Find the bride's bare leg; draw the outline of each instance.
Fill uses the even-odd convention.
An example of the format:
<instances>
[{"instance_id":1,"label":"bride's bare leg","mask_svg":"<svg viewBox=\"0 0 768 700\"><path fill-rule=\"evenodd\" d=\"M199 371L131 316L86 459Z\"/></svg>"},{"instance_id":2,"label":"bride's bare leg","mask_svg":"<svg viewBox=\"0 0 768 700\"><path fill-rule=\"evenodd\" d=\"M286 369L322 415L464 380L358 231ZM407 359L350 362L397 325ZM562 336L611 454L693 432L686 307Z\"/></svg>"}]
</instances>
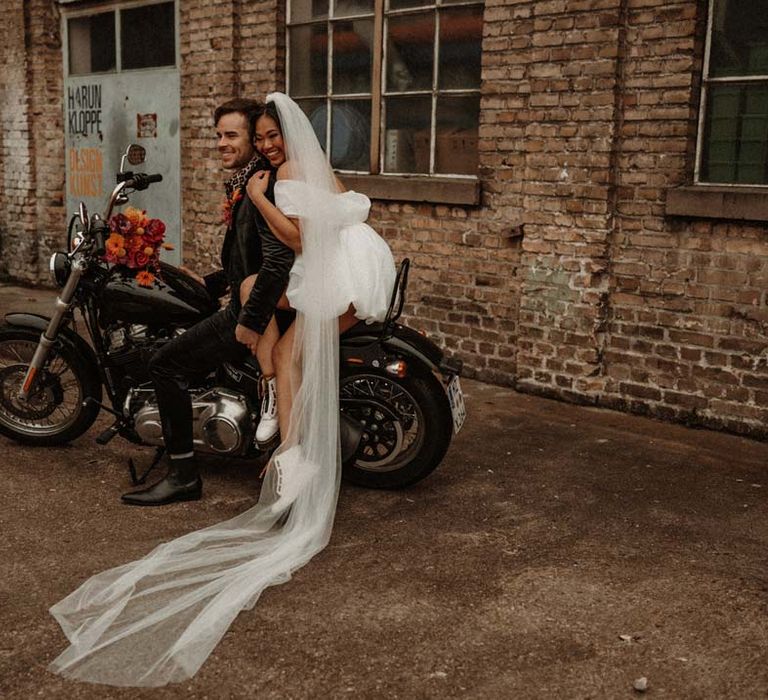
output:
<instances>
[{"instance_id":1,"label":"bride's bare leg","mask_svg":"<svg viewBox=\"0 0 768 700\"><path fill-rule=\"evenodd\" d=\"M244 279L241 283L239 292L240 300L241 305L244 305L248 299L251 291L254 285L257 278L257 274L252 274Z\"/></svg>"},{"instance_id":2,"label":"bride's bare leg","mask_svg":"<svg viewBox=\"0 0 768 700\"><path fill-rule=\"evenodd\" d=\"M301 379L299 364L293 361L293 346L295 335L295 322L279 340L273 351L273 363L276 370L278 417L281 436L287 437L293 398L292 387L297 387ZM355 317L354 308L351 304L349 308L338 320L340 334L344 332L356 324L360 320Z\"/></svg>"},{"instance_id":3,"label":"bride's bare leg","mask_svg":"<svg viewBox=\"0 0 768 700\"><path fill-rule=\"evenodd\" d=\"M270 321L257 346L256 356L263 374L265 378L272 378L275 374L275 370L273 362L273 350L280 337L277 323L273 317ZM244 279L240 286L240 296L241 306L246 303L257 278L256 274L248 276ZM278 306L282 306L279 302Z\"/></svg>"},{"instance_id":4,"label":"bride's bare leg","mask_svg":"<svg viewBox=\"0 0 768 700\"><path fill-rule=\"evenodd\" d=\"M277 398L279 394L277 387L275 367L273 361L273 351L280 337L278 325L274 316L269 322L257 345L255 354L262 372L263 381L263 394L260 407L260 418L255 435L256 443L263 446L269 444L277 435L279 431L279 424L277 410ZM257 277L252 275L242 281L239 292L242 306L246 304ZM278 305L288 304L283 295Z\"/></svg>"},{"instance_id":5,"label":"bride's bare leg","mask_svg":"<svg viewBox=\"0 0 768 700\"><path fill-rule=\"evenodd\" d=\"M293 346L295 335L295 321L283 335L274 347L272 355L272 361L276 374L276 385L279 432L284 440L287 435L292 405L292 385L297 386L299 378L298 369L298 363L293 362Z\"/></svg>"},{"instance_id":6,"label":"bride's bare leg","mask_svg":"<svg viewBox=\"0 0 768 700\"><path fill-rule=\"evenodd\" d=\"M339 333L341 334L358 323L360 319L355 316L355 309L351 304L347 311L343 315L339 317Z\"/></svg>"}]
</instances>

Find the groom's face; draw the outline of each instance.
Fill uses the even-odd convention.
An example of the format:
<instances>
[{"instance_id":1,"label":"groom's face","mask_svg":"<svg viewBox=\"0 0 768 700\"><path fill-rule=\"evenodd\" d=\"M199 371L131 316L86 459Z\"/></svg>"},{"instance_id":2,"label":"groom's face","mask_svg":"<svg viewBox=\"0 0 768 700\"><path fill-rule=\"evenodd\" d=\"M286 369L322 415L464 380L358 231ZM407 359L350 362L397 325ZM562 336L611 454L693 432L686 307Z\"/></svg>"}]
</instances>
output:
<instances>
[{"instance_id":1,"label":"groom's face","mask_svg":"<svg viewBox=\"0 0 768 700\"><path fill-rule=\"evenodd\" d=\"M229 170L238 170L246 165L256 155L256 150L249 136L248 123L245 115L238 112L232 112L221 116L216 126L217 144L223 167Z\"/></svg>"}]
</instances>

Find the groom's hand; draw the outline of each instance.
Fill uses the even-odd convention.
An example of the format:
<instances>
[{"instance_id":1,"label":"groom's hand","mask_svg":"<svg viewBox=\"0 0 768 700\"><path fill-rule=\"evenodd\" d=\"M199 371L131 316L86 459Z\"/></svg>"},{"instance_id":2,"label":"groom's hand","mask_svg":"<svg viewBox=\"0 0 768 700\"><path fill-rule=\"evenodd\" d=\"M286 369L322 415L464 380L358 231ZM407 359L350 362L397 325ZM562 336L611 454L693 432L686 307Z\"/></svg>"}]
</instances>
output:
<instances>
[{"instance_id":1,"label":"groom's hand","mask_svg":"<svg viewBox=\"0 0 768 700\"><path fill-rule=\"evenodd\" d=\"M256 349L261 338L260 334L243 325L238 323L235 330L235 336L237 341L247 346L250 350L252 355L256 356Z\"/></svg>"}]
</instances>

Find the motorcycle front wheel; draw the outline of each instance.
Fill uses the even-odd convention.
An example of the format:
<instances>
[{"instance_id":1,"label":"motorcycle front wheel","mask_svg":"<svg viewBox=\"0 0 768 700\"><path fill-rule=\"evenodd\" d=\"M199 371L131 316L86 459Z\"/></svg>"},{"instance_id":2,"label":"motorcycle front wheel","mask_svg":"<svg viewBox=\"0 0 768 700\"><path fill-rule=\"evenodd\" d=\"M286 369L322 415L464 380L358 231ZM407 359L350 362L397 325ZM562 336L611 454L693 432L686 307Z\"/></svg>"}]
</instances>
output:
<instances>
[{"instance_id":1,"label":"motorcycle front wheel","mask_svg":"<svg viewBox=\"0 0 768 700\"><path fill-rule=\"evenodd\" d=\"M417 482L429 475L440 463L450 443L453 428L450 408L445 391L439 381L431 376L408 376L400 378L386 373L367 369L363 371L343 371L340 381L340 405L342 411L360 423L363 429L362 439L354 460L344 468L344 478L355 485L371 488L402 488Z\"/></svg>"},{"instance_id":2,"label":"motorcycle front wheel","mask_svg":"<svg viewBox=\"0 0 768 700\"><path fill-rule=\"evenodd\" d=\"M93 370L73 346L67 343L57 343L51 350L44 367L35 379L28 400L20 401L18 394L40 337L40 331L16 327L1 327L0 332L0 433L21 443L36 446L53 446L66 443L80 436L93 424L99 412L98 404L87 399L91 398L98 402L101 398L101 386Z\"/></svg>"}]
</instances>

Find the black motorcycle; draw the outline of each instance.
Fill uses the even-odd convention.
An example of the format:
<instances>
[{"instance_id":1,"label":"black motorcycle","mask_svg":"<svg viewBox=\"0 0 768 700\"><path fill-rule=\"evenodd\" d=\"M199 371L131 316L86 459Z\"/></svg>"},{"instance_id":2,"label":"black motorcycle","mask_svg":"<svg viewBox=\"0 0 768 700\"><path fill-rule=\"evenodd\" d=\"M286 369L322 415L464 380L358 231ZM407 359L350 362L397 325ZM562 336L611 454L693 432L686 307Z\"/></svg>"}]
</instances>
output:
<instances>
[{"instance_id":1,"label":"black motorcycle","mask_svg":"<svg viewBox=\"0 0 768 700\"><path fill-rule=\"evenodd\" d=\"M199 282L171 265L162 263L152 287L139 286L132 270L103 261L113 206L128 203L128 195L162 180L162 176L127 171L125 164L137 165L144 162L144 149L133 145L125 152L104 216L89 215L83 202L67 228L68 251L54 253L49 264L55 281L62 288L50 318L27 313L8 313L0 330L0 433L24 444L53 447L74 440L90 428L102 409L115 416L114 424L96 438L103 445L118 434L132 442L158 448L151 468L161 456L163 442L160 417L147 366L149 358L161 345L220 308ZM398 323L404 304L408 272L407 258L399 269L388 313L383 323L368 325L360 322L340 338L340 398L345 478L358 485L376 488L403 487L423 479L437 467L466 414L459 381L460 365L445 362L442 351L423 335ZM261 451L254 438L259 416L260 368L253 357L238 364L226 363L191 389L196 451L255 459ZM88 340L76 332L74 310L79 309ZM131 467L135 483L141 483L149 470L139 479Z\"/></svg>"}]
</instances>

